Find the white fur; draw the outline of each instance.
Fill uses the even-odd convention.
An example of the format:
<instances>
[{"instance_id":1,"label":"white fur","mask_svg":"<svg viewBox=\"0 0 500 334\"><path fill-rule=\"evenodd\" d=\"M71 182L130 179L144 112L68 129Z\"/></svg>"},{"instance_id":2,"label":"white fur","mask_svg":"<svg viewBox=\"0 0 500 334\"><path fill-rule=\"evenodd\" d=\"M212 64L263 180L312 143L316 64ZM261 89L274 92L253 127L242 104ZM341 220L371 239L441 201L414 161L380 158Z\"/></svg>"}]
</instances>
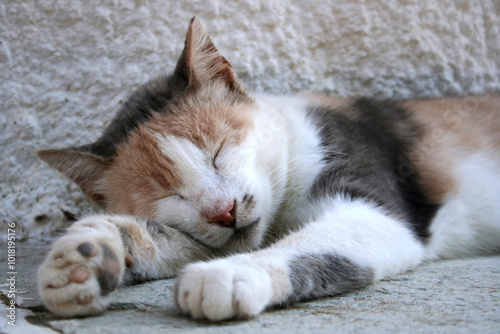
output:
<instances>
[{"instance_id":1,"label":"white fur","mask_svg":"<svg viewBox=\"0 0 500 334\"><path fill-rule=\"evenodd\" d=\"M240 147L234 147L229 145L223 146L216 161L217 171L214 164L211 152L205 152L186 139L158 134L156 136L163 153L174 162L183 176L183 186L178 191L178 196L170 196L157 200L155 215L158 220L187 233L211 247L223 247L228 251L253 249L261 244L268 225L278 208L276 203L281 200L282 185L269 179L273 173L286 174L282 171L278 171L279 167L275 161L280 161L269 152L267 163L262 160L265 153L257 155L248 153L256 150L256 145L260 145L255 135L250 135ZM205 213L218 208L224 208L236 199L240 200L248 193L254 196L256 205L251 211L238 210L238 223L237 228L241 228L260 217L260 224L255 228L253 238L232 245L229 241L233 233L232 229L222 228L214 224L207 224L207 218ZM275 148L280 153L282 146L278 144Z\"/></svg>"},{"instance_id":2,"label":"white fur","mask_svg":"<svg viewBox=\"0 0 500 334\"><path fill-rule=\"evenodd\" d=\"M497 158L493 160L494 153L485 151L473 153L462 152L456 158L455 166L452 171L452 175L456 183L456 190L448 194L443 205L438 212L430 227L431 237L426 250L425 259L452 258L482 254L500 250L500 165Z\"/></svg>"},{"instance_id":3,"label":"white fur","mask_svg":"<svg viewBox=\"0 0 500 334\"><path fill-rule=\"evenodd\" d=\"M183 186L177 190L177 195L166 197L157 201L156 206L156 216L159 221L165 222L171 226L180 229L212 246L220 246L231 236L231 231L207 223L203 213L218 207L225 207L234 200L234 190L216 172L209 152L204 152L188 139L176 137L171 135L167 136L156 134L157 139L163 153L174 162L176 167L183 177Z\"/></svg>"},{"instance_id":4,"label":"white fur","mask_svg":"<svg viewBox=\"0 0 500 334\"><path fill-rule=\"evenodd\" d=\"M180 309L194 318L207 318L211 320L221 320L235 317L242 318L250 318L260 313L269 303L272 297L272 280L264 267L260 268L251 265L251 259L236 256L232 258L217 260L206 263L197 263L189 265L181 273L177 289L177 302Z\"/></svg>"},{"instance_id":5,"label":"white fur","mask_svg":"<svg viewBox=\"0 0 500 334\"><path fill-rule=\"evenodd\" d=\"M262 143L258 154L264 162L270 160L267 155L274 155L280 158L272 165L273 170L281 170L282 172L272 176L272 181L280 190L280 196L273 195L280 212L275 216L272 227L272 232L279 235L302 226L306 217L310 218L311 212L308 199L306 195L317 175L324 166L320 138L316 127L306 115L305 111L308 101L302 98L294 96L280 96L260 95L258 99L260 113L256 116L258 129L262 129L268 133L272 133L272 144ZM282 145L275 145L279 141Z\"/></svg>"},{"instance_id":6,"label":"white fur","mask_svg":"<svg viewBox=\"0 0 500 334\"><path fill-rule=\"evenodd\" d=\"M191 141L185 138L182 138L171 135L164 135L160 133L154 133L156 139L163 154L167 157L172 160L178 171L182 173L183 189L179 189L178 191L180 195L184 195L183 190L192 192L194 188L197 190L203 186L205 186L205 179L209 180L213 178L213 170L207 168L207 166L211 166L212 163L209 156L205 153ZM200 178L202 178L204 182L200 182Z\"/></svg>"},{"instance_id":7,"label":"white fur","mask_svg":"<svg viewBox=\"0 0 500 334\"><path fill-rule=\"evenodd\" d=\"M327 198L311 205L314 210L324 212L318 219L306 225L301 232L312 236L310 246L316 252L334 253L346 257L363 267L372 268L375 274L375 280L383 279L414 268L422 261L424 249L421 243L416 240L412 232L406 227L405 223L389 216L375 205L361 200L354 200L347 199L342 196ZM302 248L305 252L310 250Z\"/></svg>"}]
</instances>

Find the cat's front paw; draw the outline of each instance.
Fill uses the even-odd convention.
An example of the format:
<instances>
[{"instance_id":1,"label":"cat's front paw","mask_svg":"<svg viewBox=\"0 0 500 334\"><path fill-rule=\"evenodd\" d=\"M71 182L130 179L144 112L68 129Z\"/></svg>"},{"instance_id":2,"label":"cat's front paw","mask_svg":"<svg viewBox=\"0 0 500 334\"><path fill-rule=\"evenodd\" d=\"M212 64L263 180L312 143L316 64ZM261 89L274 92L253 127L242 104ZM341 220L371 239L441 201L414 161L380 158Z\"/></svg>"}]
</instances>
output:
<instances>
[{"instance_id":1,"label":"cat's front paw","mask_svg":"<svg viewBox=\"0 0 500 334\"><path fill-rule=\"evenodd\" d=\"M109 303L109 294L117 288L119 284L124 271L124 251L122 241L118 230L115 226L104 219L96 218L88 218L77 223L69 230L69 234L55 242L50 253L38 271L38 287L40 296L47 307L54 314L65 317L74 316L93 315L104 311Z\"/></svg>"},{"instance_id":2,"label":"cat's front paw","mask_svg":"<svg viewBox=\"0 0 500 334\"><path fill-rule=\"evenodd\" d=\"M198 319L221 320L234 318L243 319L248 319L260 314L269 303L272 293L271 280L267 272L227 260L223 259L215 261L188 265L182 272L178 279L176 288L175 297L178 308L184 313Z\"/></svg>"}]
</instances>

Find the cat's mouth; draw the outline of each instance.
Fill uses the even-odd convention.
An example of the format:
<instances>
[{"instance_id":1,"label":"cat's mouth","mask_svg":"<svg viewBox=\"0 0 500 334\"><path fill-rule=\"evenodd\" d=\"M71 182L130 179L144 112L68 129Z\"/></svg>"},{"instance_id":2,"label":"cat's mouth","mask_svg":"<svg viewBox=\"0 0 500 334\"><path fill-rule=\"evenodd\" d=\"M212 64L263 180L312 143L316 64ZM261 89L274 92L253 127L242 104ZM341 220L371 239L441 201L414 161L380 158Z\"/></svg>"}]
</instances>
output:
<instances>
[{"instance_id":1,"label":"cat's mouth","mask_svg":"<svg viewBox=\"0 0 500 334\"><path fill-rule=\"evenodd\" d=\"M250 249L254 248L256 246L254 243L257 236L255 230L259 223L261 219L260 217L252 221L246 225L238 228L233 228L232 233L228 231L230 229L224 228L219 228L220 230L225 231L231 233L228 235L226 235L225 241L221 241L220 236L216 239L201 235L195 235L188 232L183 232L185 233L195 240L208 247L213 248L226 248L226 250L239 249L242 247Z\"/></svg>"}]
</instances>

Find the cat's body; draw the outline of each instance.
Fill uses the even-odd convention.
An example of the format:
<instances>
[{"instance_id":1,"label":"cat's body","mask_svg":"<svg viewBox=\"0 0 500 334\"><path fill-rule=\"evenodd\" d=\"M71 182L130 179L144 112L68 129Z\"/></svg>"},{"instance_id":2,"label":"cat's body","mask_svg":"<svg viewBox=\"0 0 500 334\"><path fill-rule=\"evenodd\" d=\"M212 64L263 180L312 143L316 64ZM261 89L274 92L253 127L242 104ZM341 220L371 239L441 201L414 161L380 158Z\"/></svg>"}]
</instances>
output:
<instances>
[{"instance_id":1,"label":"cat's body","mask_svg":"<svg viewBox=\"0 0 500 334\"><path fill-rule=\"evenodd\" d=\"M89 197L111 214L84 218L70 228L66 236L57 241L39 272L39 289L44 302L54 313L66 316L93 314L104 310L109 302L108 294L121 282L130 283L179 275L175 299L181 311L196 318L221 319L254 316L266 308L353 290L413 268L425 260L493 253L500 249L500 96L490 96L418 101L391 102L366 99L337 99L316 95L249 97L240 86L230 65L216 50L199 20L194 19L188 32L185 49L174 74L154 80L133 95L100 139L91 145L68 149L39 151L41 158L79 184Z\"/></svg>"}]
</instances>

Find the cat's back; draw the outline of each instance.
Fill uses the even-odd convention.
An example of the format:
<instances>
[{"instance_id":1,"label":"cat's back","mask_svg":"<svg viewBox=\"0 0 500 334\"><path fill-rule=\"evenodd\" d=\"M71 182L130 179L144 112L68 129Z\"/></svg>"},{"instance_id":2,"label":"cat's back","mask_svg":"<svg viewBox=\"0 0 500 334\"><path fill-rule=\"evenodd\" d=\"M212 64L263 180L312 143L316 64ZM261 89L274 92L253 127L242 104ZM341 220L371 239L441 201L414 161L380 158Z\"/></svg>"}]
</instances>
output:
<instances>
[{"instance_id":1,"label":"cat's back","mask_svg":"<svg viewBox=\"0 0 500 334\"><path fill-rule=\"evenodd\" d=\"M410 169L414 168L421 174L422 182L429 190L436 203L442 202L446 193L450 192L453 187L453 177L448 173L469 158L474 159L481 157L500 170L500 93L481 96L450 97L429 99L413 99L398 101L393 101L369 99L370 105L375 106L357 118L373 117L367 126L373 128L368 130L373 133L378 132L383 136L384 129L380 130L380 123L376 120L384 117L387 124L387 128L398 128L400 134L396 140L402 140L411 141L408 156L408 164ZM307 93L300 95L309 101L309 104L330 110L335 116L329 118L333 120L342 117L352 120L355 116L353 106L361 100L357 98L332 98L324 95ZM403 115L391 115L391 113L397 113ZM413 134L407 133L414 130Z\"/></svg>"}]
</instances>

